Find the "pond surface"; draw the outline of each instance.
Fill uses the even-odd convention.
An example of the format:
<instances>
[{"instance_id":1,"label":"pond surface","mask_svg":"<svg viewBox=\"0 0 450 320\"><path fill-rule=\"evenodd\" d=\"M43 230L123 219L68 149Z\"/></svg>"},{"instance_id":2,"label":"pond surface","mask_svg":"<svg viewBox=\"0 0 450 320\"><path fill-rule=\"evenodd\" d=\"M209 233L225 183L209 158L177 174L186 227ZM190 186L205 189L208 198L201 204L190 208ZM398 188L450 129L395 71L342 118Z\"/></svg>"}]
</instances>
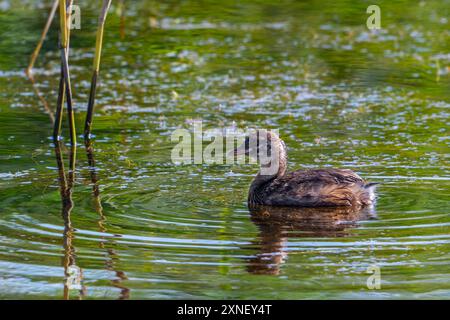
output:
<instances>
[{"instance_id":1,"label":"pond surface","mask_svg":"<svg viewBox=\"0 0 450 320\"><path fill-rule=\"evenodd\" d=\"M123 1L114 1L107 21L94 127L93 153L87 154L80 135L72 196L73 207L61 201L59 171L51 138L52 124L36 92L54 109L59 77L56 20L36 64L34 88L23 72L38 40L52 1L0 1L0 276L0 298L41 299L127 299L196 298L237 299L450 298L449 131L450 85L450 1L396 2L381 1L382 29L374 33L366 28L366 4L349 1L281 1L271 5L261 1ZM191 129L194 120L202 120L204 129L235 127L278 128L289 149L289 168L337 167L353 169L369 181L380 182L376 211L355 216L345 212L300 212L297 219L268 219L264 212L249 212L245 201L249 185L258 169L256 165L174 165L171 160L171 133L178 128ZM98 8L81 1L81 30L72 30L70 59L78 133L81 133L88 98ZM377 267L381 273L381 289L368 290L366 280ZM70 158L66 125L61 155L67 172ZM95 157L95 168L90 167L88 156Z\"/></svg>"}]
</instances>

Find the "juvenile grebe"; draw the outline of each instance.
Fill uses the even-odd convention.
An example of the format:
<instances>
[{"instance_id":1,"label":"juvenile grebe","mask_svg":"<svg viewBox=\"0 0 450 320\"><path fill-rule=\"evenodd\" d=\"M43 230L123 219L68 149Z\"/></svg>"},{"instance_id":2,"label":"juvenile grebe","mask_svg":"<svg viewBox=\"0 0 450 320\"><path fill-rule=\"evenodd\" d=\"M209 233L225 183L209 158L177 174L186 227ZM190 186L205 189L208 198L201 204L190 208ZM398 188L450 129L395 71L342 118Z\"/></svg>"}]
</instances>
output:
<instances>
[{"instance_id":1,"label":"juvenile grebe","mask_svg":"<svg viewBox=\"0 0 450 320\"><path fill-rule=\"evenodd\" d=\"M246 137L245 142L234 150L234 155L249 155L260 160L261 168L251 184L248 196L248 205L257 205L312 207L349 206L361 207L372 205L375 200L375 183L366 183L359 175L348 169L314 169L302 170L286 173L287 163L287 154L284 142L273 132L262 130L256 130ZM265 162L261 162L264 154L267 158Z\"/></svg>"}]
</instances>

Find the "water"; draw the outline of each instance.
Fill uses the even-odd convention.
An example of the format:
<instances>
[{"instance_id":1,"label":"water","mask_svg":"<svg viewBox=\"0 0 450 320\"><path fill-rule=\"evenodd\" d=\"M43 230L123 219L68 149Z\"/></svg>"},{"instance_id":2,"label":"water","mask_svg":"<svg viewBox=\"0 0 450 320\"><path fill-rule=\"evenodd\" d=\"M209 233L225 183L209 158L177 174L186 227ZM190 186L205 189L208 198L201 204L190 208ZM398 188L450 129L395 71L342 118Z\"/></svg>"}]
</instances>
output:
<instances>
[{"instance_id":1,"label":"water","mask_svg":"<svg viewBox=\"0 0 450 320\"><path fill-rule=\"evenodd\" d=\"M73 205L61 202L59 173L51 137L52 124L30 82L23 74L51 4L4 1L0 7L0 205L0 298L57 299L262 298L300 299L311 298L450 298L449 138L448 129L450 100L449 1L381 3L382 29L374 34L365 28L365 4L308 1L301 3L286 1L276 4L224 1L156 3L152 1L125 2L124 10L115 2L107 22L94 128L93 172L80 135L72 196ZM270 212L250 212L246 205L247 189L258 168L254 165L175 165L170 160L172 131L179 128L191 128L192 121L201 119L205 129L228 127L278 128L289 149L289 169L320 167L352 168L369 181L380 182L376 212ZM87 102L98 9L83 1L81 30L73 30L71 57L77 124L80 134ZM35 69L36 88L54 109L59 71L55 21ZM381 268L381 290L369 290L366 284L370 265ZM61 153L67 175L70 148L66 144Z\"/></svg>"}]
</instances>

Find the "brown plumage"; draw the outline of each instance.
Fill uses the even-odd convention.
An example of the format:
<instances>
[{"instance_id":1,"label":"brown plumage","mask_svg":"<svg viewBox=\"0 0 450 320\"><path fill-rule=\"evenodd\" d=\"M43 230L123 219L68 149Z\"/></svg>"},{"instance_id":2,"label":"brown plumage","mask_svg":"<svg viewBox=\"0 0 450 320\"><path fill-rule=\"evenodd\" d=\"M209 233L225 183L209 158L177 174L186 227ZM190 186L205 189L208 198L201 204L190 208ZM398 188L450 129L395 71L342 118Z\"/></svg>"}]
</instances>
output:
<instances>
[{"instance_id":1,"label":"brown plumage","mask_svg":"<svg viewBox=\"0 0 450 320\"><path fill-rule=\"evenodd\" d=\"M316 169L300 170L286 173L287 161L287 156L285 144L275 133L263 130L258 130L251 134L239 148L235 149L235 155L246 154L261 160L266 155L265 162L261 161L261 169L251 184L248 197L248 204L254 205L290 206L307 207L352 206L362 207L370 205L375 201L374 189L376 184L372 183L367 183L358 175L349 169Z\"/></svg>"}]
</instances>

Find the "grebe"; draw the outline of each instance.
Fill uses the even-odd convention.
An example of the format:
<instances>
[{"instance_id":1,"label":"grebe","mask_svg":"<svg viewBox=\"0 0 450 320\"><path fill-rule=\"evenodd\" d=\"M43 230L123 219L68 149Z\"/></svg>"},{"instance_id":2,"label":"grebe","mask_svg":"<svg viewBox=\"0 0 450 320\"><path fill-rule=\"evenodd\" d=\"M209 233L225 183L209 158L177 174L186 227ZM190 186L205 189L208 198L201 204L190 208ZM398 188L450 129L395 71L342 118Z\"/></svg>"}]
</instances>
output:
<instances>
[{"instance_id":1,"label":"grebe","mask_svg":"<svg viewBox=\"0 0 450 320\"><path fill-rule=\"evenodd\" d=\"M347 206L362 207L372 205L375 200L375 188L377 183L368 183L350 169L311 169L286 172L287 166L287 153L285 143L273 132L265 130L256 130L248 135L243 144L234 150L234 155L249 155L261 161L263 153L267 158L266 162L260 164L261 168L251 184L248 196L248 205L257 205L315 207L328 207Z\"/></svg>"}]
</instances>

